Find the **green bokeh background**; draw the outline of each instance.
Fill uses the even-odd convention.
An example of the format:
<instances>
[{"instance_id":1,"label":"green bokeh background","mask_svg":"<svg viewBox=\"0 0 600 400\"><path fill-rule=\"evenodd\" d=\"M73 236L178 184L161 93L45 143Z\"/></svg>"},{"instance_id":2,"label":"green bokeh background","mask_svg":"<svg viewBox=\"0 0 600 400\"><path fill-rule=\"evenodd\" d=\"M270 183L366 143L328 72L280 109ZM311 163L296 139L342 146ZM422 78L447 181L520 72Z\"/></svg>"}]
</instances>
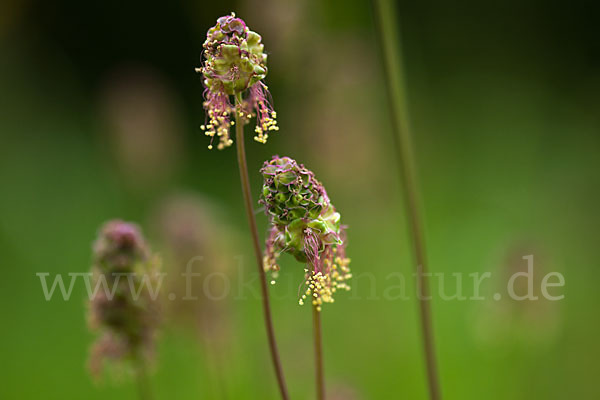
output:
<instances>
[{"instance_id":1,"label":"green bokeh background","mask_svg":"<svg viewBox=\"0 0 600 400\"><path fill-rule=\"evenodd\" d=\"M264 145L247 141L249 164L255 197L259 192L261 163L273 154L293 156L316 172L348 226L354 292L340 295L323 313L327 381L333 391L349 392L345 399L427 398L417 308L410 277L413 269L370 3L366 1L316 1L175 2L107 1L103 2L11 0L0 4L0 299L3 320L0 332L0 399L135 399L135 386L126 378L94 384L86 369L87 352L94 335L86 328L85 286L76 284L70 301L44 299L37 272L62 273L88 271L94 235L102 222L115 217L136 221L151 232L153 210L164 197L180 191L198 193L218 205L220 222L234 230L231 257L241 254L248 280L255 276L255 268L240 195L234 149L210 152L198 125L204 123L201 80L193 68L198 66L204 34L217 17L233 10L261 35L269 53L269 84L281 129ZM399 2L410 105L432 271L442 273L493 272L481 289L488 297L506 282L507 260L534 253L536 274L558 271L565 276L564 300L553 302L444 301L434 297L433 314L442 389L446 399L600 399L599 370L598 218L600 127L600 54L596 7L585 2L508 1L504 2ZM225 374L228 399L277 399L258 299L232 300L232 341ZM272 286L274 319L292 399L312 399L313 384L310 312L286 289L301 281L301 267L285 256L279 284ZM152 385L158 399L218 398L206 354L194 333L166 326L160 338ZM118 135L133 135L141 149L158 146L134 166L124 161ZM407 277L407 301L384 299L391 274L400 271ZM259 230L266 231L266 218L258 214Z\"/></svg>"}]
</instances>

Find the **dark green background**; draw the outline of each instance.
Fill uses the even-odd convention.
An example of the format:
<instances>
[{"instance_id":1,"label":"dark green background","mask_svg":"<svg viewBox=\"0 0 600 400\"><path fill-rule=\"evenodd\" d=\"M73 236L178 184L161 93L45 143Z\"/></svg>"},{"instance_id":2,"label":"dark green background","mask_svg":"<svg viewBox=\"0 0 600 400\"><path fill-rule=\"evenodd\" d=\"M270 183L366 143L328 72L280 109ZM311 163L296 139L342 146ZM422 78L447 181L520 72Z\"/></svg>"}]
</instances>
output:
<instances>
[{"instance_id":1,"label":"dark green background","mask_svg":"<svg viewBox=\"0 0 600 400\"><path fill-rule=\"evenodd\" d=\"M234 149L210 152L198 125L204 123L201 79L193 70L199 63L205 33L218 16L234 11L262 36L269 56L269 84L281 127L265 146L248 140L247 147L254 194L259 193L261 163L273 154L289 155L308 165L324 183L349 230L349 253L355 278L353 294L341 294L323 313L327 381L332 389L353 392L357 399L426 398L416 301L408 279L408 302L382 299L391 273L400 271L410 279L411 259L371 7L367 1L248 1L244 2L40 1L10 0L0 4L0 305L3 317L0 332L0 399L135 398L134 385L127 379L94 384L85 368L88 348L94 337L86 327L84 286L76 284L71 301L44 300L37 272L63 273L88 271L95 230L107 219L117 217L135 221L150 230L152 209L167 195L181 191L200 193L221 208L222 222L237 232L231 255L242 254L249 277L255 271L240 194ZM534 253L536 273L561 272L565 277L564 300L556 302L441 301L437 296L432 305L442 387L446 399L599 399L598 240L600 65L597 8L592 2L500 2L459 1L399 2L408 90L421 185L430 262L433 272L492 272L493 276L481 289L488 297L505 284L512 259ZM233 300L231 352L226 373L229 399L276 398L258 299ZM301 281L302 267L286 256L279 284L272 287L275 323L292 399L311 398L313 389L310 309L298 306L295 295L285 290ZM193 334L166 326L159 342L153 386L159 399L213 398L214 389L201 347ZM132 172L116 151L113 127L115 93L132 95L122 118L151 122L136 131L142 148L148 145L143 128L161 120L157 135L171 145L159 164L141 165L145 178ZM259 213L260 231L266 231L266 218ZM143 108L148 97L159 108Z\"/></svg>"}]
</instances>

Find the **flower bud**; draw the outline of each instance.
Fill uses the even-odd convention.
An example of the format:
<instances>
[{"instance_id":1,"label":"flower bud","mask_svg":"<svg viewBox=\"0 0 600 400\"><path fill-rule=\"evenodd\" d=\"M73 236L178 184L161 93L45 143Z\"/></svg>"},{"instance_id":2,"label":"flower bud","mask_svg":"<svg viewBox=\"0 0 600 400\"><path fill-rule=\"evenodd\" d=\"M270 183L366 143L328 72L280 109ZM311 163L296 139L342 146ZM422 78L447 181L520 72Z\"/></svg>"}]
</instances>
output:
<instances>
[{"instance_id":1,"label":"flower bud","mask_svg":"<svg viewBox=\"0 0 600 400\"><path fill-rule=\"evenodd\" d=\"M265 162L261 171L264 181L260 203L264 204L272 226L267 240L264 261L266 270L278 272L277 258L281 252L291 253L298 261L309 263L309 268L305 270L307 288L300 300L301 305L308 295L319 310L322 302L333 302L333 293L339 288L349 289L344 281L351 277L348 266L349 260L345 255L345 235L344 228L340 223L340 215L331 203L323 185L317 180L312 172L291 158L274 156L271 161Z\"/></svg>"}]
</instances>

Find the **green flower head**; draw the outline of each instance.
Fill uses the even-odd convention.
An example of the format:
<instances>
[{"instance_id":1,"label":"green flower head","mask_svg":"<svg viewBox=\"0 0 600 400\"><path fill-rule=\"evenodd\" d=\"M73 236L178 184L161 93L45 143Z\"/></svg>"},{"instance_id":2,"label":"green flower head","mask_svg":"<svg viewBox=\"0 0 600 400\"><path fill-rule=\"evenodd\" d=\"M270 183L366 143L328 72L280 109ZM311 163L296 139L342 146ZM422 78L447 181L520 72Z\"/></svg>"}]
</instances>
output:
<instances>
[{"instance_id":1,"label":"green flower head","mask_svg":"<svg viewBox=\"0 0 600 400\"><path fill-rule=\"evenodd\" d=\"M261 170L264 179L261 200L272 225L266 247L266 251L264 259L265 269L276 273L279 269L277 258L283 251L292 254L297 260L308 264L309 268L305 269L307 289L299 301L302 305L307 296L311 296L318 310L323 302L333 302L333 293L339 288L349 289L345 282L351 275L348 268L349 260L345 255L345 237L344 226L340 224L340 215L330 201L323 185L317 180L312 172L291 158L275 156L264 164Z\"/></svg>"},{"instance_id":2,"label":"green flower head","mask_svg":"<svg viewBox=\"0 0 600 400\"><path fill-rule=\"evenodd\" d=\"M261 36L257 33L249 30L244 21L233 14L220 17L215 26L209 29L203 47L204 62L201 68L197 68L196 72L201 72L204 78L204 107L207 112L207 123L201 127L210 138L219 137L218 149L222 149L231 145L230 128L233 124L230 116L237 111L245 125L253 116L257 117L255 141L266 143L269 131L277 131L276 114L269 101L270 96L267 86L261 81L267 76L267 58ZM239 104L231 100L232 96L236 97ZM212 141L208 148L212 149Z\"/></svg>"},{"instance_id":3,"label":"green flower head","mask_svg":"<svg viewBox=\"0 0 600 400\"><path fill-rule=\"evenodd\" d=\"M248 29L244 21L232 15L220 17L216 25L209 29L206 40L203 46L205 59L205 63L201 70L205 80L206 87L213 91L223 91L230 96L244 91L266 77L267 71L266 62L268 57L264 52L264 46L261 42L262 38L259 34Z\"/></svg>"}]
</instances>

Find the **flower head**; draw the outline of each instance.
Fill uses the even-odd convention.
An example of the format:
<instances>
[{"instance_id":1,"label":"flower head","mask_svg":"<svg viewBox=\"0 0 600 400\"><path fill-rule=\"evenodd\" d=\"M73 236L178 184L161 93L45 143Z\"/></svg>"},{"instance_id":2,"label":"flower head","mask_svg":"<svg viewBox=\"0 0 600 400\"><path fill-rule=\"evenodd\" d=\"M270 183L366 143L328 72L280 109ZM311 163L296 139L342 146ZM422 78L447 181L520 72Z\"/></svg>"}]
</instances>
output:
<instances>
[{"instance_id":1,"label":"flower head","mask_svg":"<svg viewBox=\"0 0 600 400\"><path fill-rule=\"evenodd\" d=\"M264 261L265 269L276 273L280 270L276 260L282 252L290 253L299 261L307 263L305 284L307 285L298 303L303 304L309 295L319 311L321 303L333 301L333 294L338 288L349 289L345 281L351 277L348 265L350 260L345 256L345 227L340 224L340 215L330 201L323 185L317 180L312 172L291 158L274 156L270 161L265 162L261 170L264 180L261 202L264 205L272 226L267 240Z\"/></svg>"},{"instance_id":2,"label":"flower head","mask_svg":"<svg viewBox=\"0 0 600 400\"><path fill-rule=\"evenodd\" d=\"M210 343L216 354L225 355L232 339L230 303L225 299L211 294L224 292L230 280L211 279L216 274L231 278L230 257L235 236L221 216L221 210L206 198L192 194L176 194L168 197L157 210L154 219L166 266L169 270L165 282L168 288L169 295L173 297L165 308L166 317L180 326L194 326L202 337ZM191 280L181 278L196 275L196 270L201 275ZM190 301L190 293L194 293L195 301Z\"/></svg>"},{"instance_id":3,"label":"flower head","mask_svg":"<svg viewBox=\"0 0 600 400\"><path fill-rule=\"evenodd\" d=\"M94 245L93 284L96 290L89 304L89 321L92 328L101 334L91 350L90 369L95 376L100 374L104 360L122 361L147 356L153 351L159 311L156 303L150 293L152 281L156 276L153 270L155 266L151 253L139 229L136 225L118 220L114 220L106 223L102 228Z\"/></svg>"},{"instance_id":4,"label":"flower head","mask_svg":"<svg viewBox=\"0 0 600 400\"><path fill-rule=\"evenodd\" d=\"M220 17L215 26L209 29L206 40L203 45L204 65L196 70L204 75L205 97L204 107L207 112L207 123L201 127L207 136L219 138L218 148L222 149L232 144L229 132L232 125L231 115L235 112L240 113L242 123L248 123L252 115L257 117L256 135L254 139L265 144L268 137L268 131L277 130L276 113L270 105L268 87L261 81L267 76L267 57L259 34L248 29L244 21L233 14ZM241 99L241 104L232 103L231 96Z\"/></svg>"}]
</instances>

